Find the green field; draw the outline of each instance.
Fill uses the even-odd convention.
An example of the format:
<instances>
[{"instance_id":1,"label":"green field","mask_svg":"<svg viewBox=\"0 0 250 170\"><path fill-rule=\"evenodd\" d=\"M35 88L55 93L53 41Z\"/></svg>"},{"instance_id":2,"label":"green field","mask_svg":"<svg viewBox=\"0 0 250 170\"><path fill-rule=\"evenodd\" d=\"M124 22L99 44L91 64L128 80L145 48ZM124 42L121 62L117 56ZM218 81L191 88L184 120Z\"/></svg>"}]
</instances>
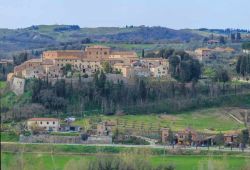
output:
<instances>
[{"instance_id":1,"label":"green field","mask_svg":"<svg viewBox=\"0 0 250 170\"><path fill-rule=\"evenodd\" d=\"M19 136L12 132L1 132L1 136L0 137L1 137L1 141L12 142L19 141Z\"/></svg>"},{"instance_id":2,"label":"green field","mask_svg":"<svg viewBox=\"0 0 250 170\"><path fill-rule=\"evenodd\" d=\"M84 168L91 160L107 158L111 159L114 158L136 160L141 159L145 160L154 166L158 166L163 164L168 165L172 165L176 168L175 170L241 170L248 170L244 168L250 166L250 157L249 153L231 152L200 150L166 150L158 148L145 148L123 147L101 146L74 145L58 144L33 144L1 143L1 170L17 170L15 169L29 170L33 169L40 170L53 170L69 170L84 170ZM214 167L213 169L209 168Z\"/></svg>"},{"instance_id":3,"label":"green field","mask_svg":"<svg viewBox=\"0 0 250 170\"><path fill-rule=\"evenodd\" d=\"M87 163L92 159L96 159L95 155L69 155L65 154L61 155L50 154L38 153L26 153L22 154L18 153L1 153L1 170L18 169L17 167L22 167L23 170L32 170L30 169L43 170L45 169L50 170L66 170L71 169L69 170L74 170L79 168L84 169ZM210 157L212 156L179 156L181 155L173 156L169 155L167 156L148 156L148 160L155 166L163 164L169 165L173 165L177 170L204 170L209 169L209 167L213 166L217 169L224 170L238 170L247 166L249 166L249 158L243 157L216 156ZM112 158L112 155L108 156Z\"/></svg>"},{"instance_id":4,"label":"green field","mask_svg":"<svg viewBox=\"0 0 250 170\"><path fill-rule=\"evenodd\" d=\"M91 125L99 121L110 120L114 122L118 122L118 128L136 129L141 130L139 129L150 130L156 130L163 127L169 127L174 130L179 131L187 128L191 128L201 132L214 133L223 132L242 129L245 127L244 124L239 123L233 119L228 115L229 111L224 108L212 108L208 109L197 110L190 112L184 112L173 114L160 114L140 115L108 116L101 115L97 116L88 116L81 120L74 122L75 125L81 126L87 129L91 127ZM232 111L237 113L237 109Z\"/></svg>"},{"instance_id":5,"label":"green field","mask_svg":"<svg viewBox=\"0 0 250 170\"><path fill-rule=\"evenodd\" d=\"M0 81L0 89L2 89L6 88L7 84L8 83L4 81Z\"/></svg>"}]
</instances>

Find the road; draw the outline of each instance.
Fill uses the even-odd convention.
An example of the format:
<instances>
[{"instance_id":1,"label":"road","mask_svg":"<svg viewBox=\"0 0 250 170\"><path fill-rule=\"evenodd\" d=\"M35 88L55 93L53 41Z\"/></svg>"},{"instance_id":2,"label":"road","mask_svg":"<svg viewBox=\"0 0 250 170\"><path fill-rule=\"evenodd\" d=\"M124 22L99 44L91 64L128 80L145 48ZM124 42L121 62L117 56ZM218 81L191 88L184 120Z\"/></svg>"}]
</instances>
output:
<instances>
[{"instance_id":1,"label":"road","mask_svg":"<svg viewBox=\"0 0 250 170\"><path fill-rule=\"evenodd\" d=\"M133 145L115 144L67 144L49 143L28 143L10 142L1 142L1 144L28 144L45 145L74 145L91 146L98 146L103 147L107 146L112 147L122 147L139 148L156 148L160 149L173 150L172 146L154 145ZM188 150L202 150L206 151L207 150L212 151L229 152L243 152L238 148L233 148L232 150L229 148L223 148L219 149L219 147L209 147L209 149L206 147L199 147L196 149L196 147L191 147L175 146L174 149ZM250 154L250 148L248 148L243 151Z\"/></svg>"}]
</instances>

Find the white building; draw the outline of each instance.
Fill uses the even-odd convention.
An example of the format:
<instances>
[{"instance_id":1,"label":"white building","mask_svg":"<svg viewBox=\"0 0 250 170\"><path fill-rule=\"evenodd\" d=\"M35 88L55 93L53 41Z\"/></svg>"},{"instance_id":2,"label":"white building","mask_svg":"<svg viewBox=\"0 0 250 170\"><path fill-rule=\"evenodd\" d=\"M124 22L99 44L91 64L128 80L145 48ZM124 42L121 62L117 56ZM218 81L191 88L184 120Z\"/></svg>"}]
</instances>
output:
<instances>
[{"instance_id":1,"label":"white building","mask_svg":"<svg viewBox=\"0 0 250 170\"><path fill-rule=\"evenodd\" d=\"M28 120L27 123L28 130L32 130L34 128L38 128L48 131L58 131L60 127L59 119L53 118L32 118Z\"/></svg>"}]
</instances>

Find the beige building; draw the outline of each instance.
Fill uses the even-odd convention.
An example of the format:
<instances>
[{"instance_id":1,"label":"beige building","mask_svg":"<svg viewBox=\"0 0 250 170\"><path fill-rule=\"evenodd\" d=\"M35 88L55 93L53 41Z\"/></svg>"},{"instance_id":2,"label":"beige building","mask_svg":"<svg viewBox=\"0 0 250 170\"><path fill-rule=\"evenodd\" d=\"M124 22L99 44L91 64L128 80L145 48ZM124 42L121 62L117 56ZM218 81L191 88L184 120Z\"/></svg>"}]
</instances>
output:
<instances>
[{"instance_id":1,"label":"beige building","mask_svg":"<svg viewBox=\"0 0 250 170\"><path fill-rule=\"evenodd\" d=\"M212 55L212 50L207 48L199 48L195 50L195 52L196 56L199 61L202 61L206 59L210 59L211 58L213 54Z\"/></svg>"},{"instance_id":2,"label":"beige building","mask_svg":"<svg viewBox=\"0 0 250 170\"><path fill-rule=\"evenodd\" d=\"M69 50L47 51L43 52L42 59L33 59L29 60L14 68L14 76L25 78L44 78L48 76L48 78L61 78L66 75L64 75L64 69L67 64L71 65L72 72L78 72L81 76L86 74L90 76L96 72L102 69L102 62L109 62L114 69L121 71L122 75L127 78L131 78L135 76L150 77L148 76L160 77L168 75L169 64L167 59L159 58L147 58L139 59L135 51L114 51L109 47L97 45L86 47L86 50Z\"/></svg>"},{"instance_id":3,"label":"beige building","mask_svg":"<svg viewBox=\"0 0 250 170\"><path fill-rule=\"evenodd\" d=\"M217 47L212 49L208 48L199 48L194 51L194 54L199 61L205 61L211 59L215 59L216 57L216 53L233 53L235 50L232 48L228 47L224 48L220 47ZM190 52L189 54L191 54Z\"/></svg>"},{"instance_id":4,"label":"beige building","mask_svg":"<svg viewBox=\"0 0 250 170\"><path fill-rule=\"evenodd\" d=\"M100 136L104 136L113 135L111 134L112 130L111 127L106 123L108 122L101 122L101 123L97 125L97 128L96 135Z\"/></svg>"},{"instance_id":5,"label":"beige building","mask_svg":"<svg viewBox=\"0 0 250 170\"><path fill-rule=\"evenodd\" d=\"M152 67L150 69L151 73L152 71L152 76L155 77L159 77L157 78L162 77L167 77L169 75L168 72L169 68L165 65L158 65L160 66Z\"/></svg>"},{"instance_id":6,"label":"beige building","mask_svg":"<svg viewBox=\"0 0 250 170\"><path fill-rule=\"evenodd\" d=\"M133 77L133 70L131 66L131 65L120 63L116 63L116 65L115 63L113 67L116 71L120 71L123 76L129 78Z\"/></svg>"},{"instance_id":7,"label":"beige building","mask_svg":"<svg viewBox=\"0 0 250 170\"><path fill-rule=\"evenodd\" d=\"M47 59L51 60L58 59L63 59L67 58L72 59L79 59L83 58L84 54L84 51L78 50L58 50L56 51L47 51L43 52L43 57L42 55L43 60Z\"/></svg>"},{"instance_id":8,"label":"beige building","mask_svg":"<svg viewBox=\"0 0 250 170\"><path fill-rule=\"evenodd\" d=\"M171 129L167 128L162 128L161 131L161 139L162 143L166 143L165 144L168 142L169 130Z\"/></svg>"},{"instance_id":9,"label":"beige building","mask_svg":"<svg viewBox=\"0 0 250 170\"><path fill-rule=\"evenodd\" d=\"M32 130L34 128L38 128L42 130L49 131L58 131L60 127L60 124L59 119L51 118L32 118L28 120L27 123L28 130Z\"/></svg>"}]
</instances>

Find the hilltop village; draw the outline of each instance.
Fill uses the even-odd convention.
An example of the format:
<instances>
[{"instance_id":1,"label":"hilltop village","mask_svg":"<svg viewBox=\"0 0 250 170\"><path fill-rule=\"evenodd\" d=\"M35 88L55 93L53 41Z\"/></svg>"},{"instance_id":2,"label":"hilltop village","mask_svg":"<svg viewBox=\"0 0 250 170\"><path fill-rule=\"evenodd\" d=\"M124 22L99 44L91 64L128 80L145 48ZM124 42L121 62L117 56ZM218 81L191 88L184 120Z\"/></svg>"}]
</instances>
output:
<instances>
[{"instance_id":1,"label":"hilltop village","mask_svg":"<svg viewBox=\"0 0 250 170\"><path fill-rule=\"evenodd\" d=\"M14 68L14 73L10 73L8 76L8 80L11 81L15 77L26 78L24 79L33 78L40 78L42 79L46 77L51 78L62 78L66 77L64 70L70 67L70 70L76 72L78 76L90 76L97 72L102 70L105 65L108 67L112 67L110 72L120 74L124 77L128 78L132 78L137 75L137 76L150 77L164 77L168 76L169 63L167 59L159 58L139 58L135 51L113 51L110 47L94 45L95 46L86 47L85 51L77 50L51 51L45 51L40 59L31 59Z\"/></svg>"}]
</instances>

